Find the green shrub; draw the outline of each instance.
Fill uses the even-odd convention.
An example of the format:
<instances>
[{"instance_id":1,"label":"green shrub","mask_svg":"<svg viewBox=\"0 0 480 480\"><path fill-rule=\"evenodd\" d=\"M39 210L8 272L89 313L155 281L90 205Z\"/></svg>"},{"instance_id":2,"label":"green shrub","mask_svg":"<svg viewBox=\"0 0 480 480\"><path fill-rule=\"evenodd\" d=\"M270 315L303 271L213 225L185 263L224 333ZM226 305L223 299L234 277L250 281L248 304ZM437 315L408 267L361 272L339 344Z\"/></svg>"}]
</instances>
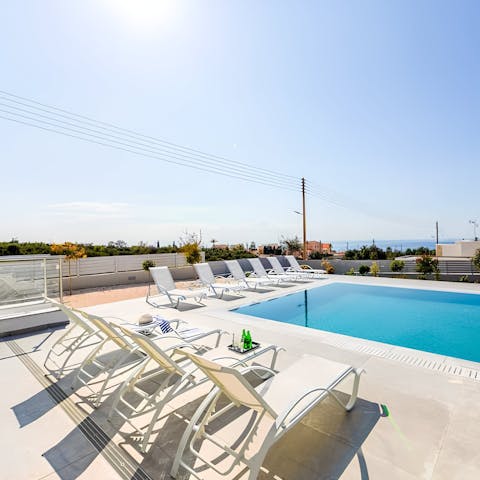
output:
<instances>
[{"instance_id":1,"label":"green shrub","mask_svg":"<svg viewBox=\"0 0 480 480\"><path fill-rule=\"evenodd\" d=\"M326 272L328 274L333 274L335 270L332 264L326 260L323 260L321 264L323 268Z\"/></svg>"},{"instance_id":2,"label":"green shrub","mask_svg":"<svg viewBox=\"0 0 480 480\"><path fill-rule=\"evenodd\" d=\"M353 275L351 276L355 275L355 271L353 267L351 268L346 272L345 271L345 275Z\"/></svg>"},{"instance_id":3,"label":"green shrub","mask_svg":"<svg viewBox=\"0 0 480 480\"><path fill-rule=\"evenodd\" d=\"M187 243L182 246L179 250L179 251L185 255L185 260L186 258L187 263L192 264L199 263L201 260L201 253L199 245L196 243Z\"/></svg>"},{"instance_id":4,"label":"green shrub","mask_svg":"<svg viewBox=\"0 0 480 480\"><path fill-rule=\"evenodd\" d=\"M142 264L142 266L145 271L149 271L149 269L156 266L155 262L154 262L151 260L145 260Z\"/></svg>"},{"instance_id":5,"label":"green shrub","mask_svg":"<svg viewBox=\"0 0 480 480\"><path fill-rule=\"evenodd\" d=\"M468 275L464 275L460 277L458 281L461 282L470 283L469 277Z\"/></svg>"},{"instance_id":6,"label":"green shrub","mask_svg":"<svg viewBox=\"0 0 480 480\"><path fill-rule=\"evenodd\" d=\"M439 280L440 275L440 271L438 265L438 260L433 258L430 256L425 254L420 257L416 259L416 271L420 273L419 278L422 276L426 279L428 274L435 274L435 280Z\"/></svg>"},{"instance_id":7,"label":"green shrub","mask_svg":"<svg viewBox=\"0 0 480 480\"><path fill-rule=\"evenodd\" d=\"M377 277L380 271L379 264L378 266L377 262L373 262L370 268L370 273L371 271L372 276Z\"/></svg>"},{"instance_id":8,"label":"green shrub","mask_svg":"<svg viewBox=\"0 0 480 480\"><path fill-rule=\"evenodd\" d=\"M390 264L390 268L392 272L401 272L405 266L405 265L404 261L400 260L393 260Z\"/></svg>"},{"instance_id":9,"label":"green shrub","mask_svg":"<svg viewBox=\"0 0 480 480\"><path fill-rule=\"evenodd\" d=\"M361 275L365 275L369 273L370 271L370 267L367 265L360 265L360 266L358 270Z\"/></svg>"}]
</instances>

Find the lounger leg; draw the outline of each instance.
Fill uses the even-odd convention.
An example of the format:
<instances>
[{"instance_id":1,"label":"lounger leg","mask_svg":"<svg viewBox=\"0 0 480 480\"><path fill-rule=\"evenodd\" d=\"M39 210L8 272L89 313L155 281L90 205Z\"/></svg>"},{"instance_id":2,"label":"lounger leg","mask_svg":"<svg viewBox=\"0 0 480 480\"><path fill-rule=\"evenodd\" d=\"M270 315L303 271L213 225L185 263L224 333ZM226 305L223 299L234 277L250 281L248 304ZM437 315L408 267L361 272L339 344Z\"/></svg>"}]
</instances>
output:
<instances>
[{"instance_id":1,"label":"lounger leg","mask_svg":"<svg viewBox=\"0 0 480 480\"><path fill-rule=\"evenodd\" d=\"M270 367L273 371L276 364L277 357L279 352L284 351L286 351L286 349L282 347L274 347L274 353L273 353Z\"/></svg>"},{"instance_id":2,"label":"lounger leg","mask_svg":"<svg viewBox=\"0 0 480 480\"><path fill-rule=\"evenodd\" d=\"M140 375L145 368L149 360L147 357L127 378L119 388L115 396L115 398L111 407L107 418L110 420L117 408L118 404L122 398L125 392L129 389L131 384L138 375Z\"/></svg>"},{"instance_id":3,"label":"lounger leg","mask_svg":"<svg viewBox=\"0 0 480 480\"><path fill-rule=\"evenodd\" d=\"M98 407L101 399L106 388L110 380L114 375L116 371L120 368L124 361L134 352L127 351L122 355L121 355L118 361L109 370L106 378L103 382L100 390L96 396L94 403L94 407ZM143 359L140 360L143 361Z\"/></svg>"},{"instance_id":4,"label":"lounger leg","mask_svg":"<svg viewBox=\"0 0 480 480\"><path fill-rule=\"evenodd\" d=\"M69 334L76 328L76 324L70 328L53 344L48 353L43 365L47 369L47 363L49 360L51 355L54 354L57 358L64 354L67 351L71 349L78 340L84 336L87 332L84 331L80 336L74 338L74 339L66 348L62 342L67 339ZM60 344L63 348L62 352L56 353L55 349Z\"/></svg>"},{"instance_id":5,"label":"lounger leg","mask_svg":"<svg viewBox=\"0 0 480 480\"><path fill-rule=\"evenodd\" d=\"M159 402L156 410L154 415L150 421L148 428L144 435L140 448L142 452L146 452L148 441L152 433L153 429L163 410L163 408L177 393L181 392L183 383L188 385L189 381L182 378L178 380L176 384L172 386L170 390L164 398Z\"/></svg>"},{"instance_id":6,"label":"lounger leg","mask_svg":"<svg viewBox=\"0 0 480 480\"><path fill-rule=\"evenodd\" d=\"M88 334L85 338L84 335L81 336L66 349L64 350L63 354L68 351L68 354L61 365L61 366L56 365L52 359L52 361L58 368L57 372L53 373L51 372L56 378L60 378L63 374L66 367L70 359L78 349L80 349L83 344L98 334L94 332L90 334ZM50 351L44 363L44 367L48 369L47 362L50 358ZM91 344L93 345L99 342L96 342ZM84 338L80 340L81 337L84 337ZM101 341L101 339L98 340Z\"/></svg>"},{"instance_id":7,"label":"lounger leg","mask_svg":"<svg viewBox=\"0 0 480 480\"><path fill-rule=\"evenodd\" d=\"M359 387L360 377L364 370L360 369L356 369L355 372L354 386L353 387L351 396L349 401L345 407L346 411L351 411L355 404L358 395L358 391Z\"/></svg>"},{"instance_id":8,"label":"lounger leg","mask_svg":"<svg viewBox=\"0 0 480 480\"><path fill-rule=\"evenodd\" d=\"M256 480L258 476L260 469L267 454L273 442L269 439L272 437L272 431L268 436L263 442L259 452L255 456L255 457L248 462L249 472L248 476L248 480Z\"/></svg>"},{"instance_id":9,"label":"lounger leg","mask_svg":"<svg viewBox=\"0 0 480 480\"><path fill-rule=\"evenodd\" d=\"M80 366L76 375L71 385L71 389L74 390L76 389L79 383L84 383L85 385L89 382L83 382L80 378L80 374L84 373L88 376L84 369L89 363L93 362L98 353L99 353L107 341L107 339L105 339L87 356Z\"/></svg>"},{"instance_id":10,"label":"lounger leg","mask_svg":"<svg viewBox=\"0 0 480 480\"><path fill-rule=\"evenodd\" d=\"M221 394L218 389L219 388L214 388L206 397L196 411L189 423L183 434L178 447L172 468L170 474L174 478L176 478L185 449L188 441L193 431L196 426L198 421L211 404L215 404Z\"/></svg>"},{"instance_id":11,"label":"lounger leg","mask_svg":"<svg viewBox=\"0 0 480 480\"><path fill-rule=\"evenodd\" d=\"M354 383L350 397L349 401L345 404L338 398L336 394L329 390L330 395L347 411L351 411L355 404L357 399L360 379L361 374L365 371L362 369L356 369L352 372L355 376Z\"/></svg>"}]
</instances>

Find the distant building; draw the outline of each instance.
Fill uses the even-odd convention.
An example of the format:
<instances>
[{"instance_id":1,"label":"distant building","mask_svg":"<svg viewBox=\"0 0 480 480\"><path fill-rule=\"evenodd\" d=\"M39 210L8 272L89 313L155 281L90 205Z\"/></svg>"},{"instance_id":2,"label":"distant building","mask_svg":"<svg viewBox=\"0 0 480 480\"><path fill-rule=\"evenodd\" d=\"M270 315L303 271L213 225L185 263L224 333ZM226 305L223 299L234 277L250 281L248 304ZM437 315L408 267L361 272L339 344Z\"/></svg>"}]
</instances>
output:
<instances>
[{"instance_id":1,"label":"distant building","mask_svg":"<svg viewBox=\"0 0 480 480\"><path fill-rule=\"evenodd\" d=\"M458 257L469 258L473 257L477 249L480 249L480 241L465 241L461 240L463 241L458 241L453 244L436 244L436 256L441 257Z\"/></svg>"},{"instance_id":2,"label":"distant building","mask_svg":"<svg viewBox=\"0 0 480 480\"><path fill-rule=\"evenodd\" d=\"M230 247L226 244L221 244L215 243L215 248L217 249L226 250Z\"/></svg>"},{"instance_id":3,"label":"distant building","mask_svg":"<svg viewBox=\"0 0 480 480\"><path fill-rule=\"evenodd\" d=\"M270 244L268 245L259 245L257 249L257 253L260 255L281 255L282 253L282 247L278 244Z\"/></svg>"},{"instance_id":4,"label":"distant building","mask_svg":"<svg viewBox=\"0 0 480 480\"><path fill-rule=\"evenodd\" d=\"M332 244L330 243L324 243L317 241L308 241L306 242L306 246L307 254L308 256L315 252L315 253L326 254L332 254Z\"/></svg>"}]
</instances>

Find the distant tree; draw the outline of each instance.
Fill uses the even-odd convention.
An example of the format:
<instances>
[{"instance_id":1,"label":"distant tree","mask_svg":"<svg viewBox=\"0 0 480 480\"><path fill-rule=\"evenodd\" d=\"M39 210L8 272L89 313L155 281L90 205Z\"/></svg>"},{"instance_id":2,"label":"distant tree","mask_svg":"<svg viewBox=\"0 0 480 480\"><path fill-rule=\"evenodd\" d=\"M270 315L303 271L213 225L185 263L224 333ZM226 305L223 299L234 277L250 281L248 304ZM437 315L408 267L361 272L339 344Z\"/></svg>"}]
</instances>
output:
<instances>
[{"instance_id":1,"label":"distant tree","mask_svg":"<svg viewBox=\"0 0 480 480\"><path fill-rule=\"evenodd\" d=\"M20 255L20 246L16 243L10 243L7 247L6 252L7 250L7 255Z\"/></svg>"},{"instance_id":2,"label":"distant tree","mask_svg":"<svg viewBox=\"0 0 480 480\"><path fill-rule=\"evenodd\" d=\"M299 236L296 236L292 238L288 238L282 237L281 242L280 242L287 252L287 254L293 254L293 255L297 254L303 249L303 245L298 237Z\"/></svg>"},{"instance_id":3,"label":"distant tree","mask_svg":"<svg viewBox=\"0 0 480 480\"><path fill-rule=\"evenodd\" d=\"M201 260L201 253L199 245L194 243L190 243L184 245L180 247L179 251L185 255L185 260L186 258L187 263L192 264L199 263Z\"/></svg>"},{"instance_id":4,"label":"distant tree","mask_svg":"<svg viewBox=\"0 0 480 480\"><path fill-rule=\"evenodd\" d=\"M314 251L316 252L312 252L309 256L310 259L315 260L321 259L333 256L333 255L325 253L320 252L318 251Z\"/></svg>"},{"instance_id":5,"label":"distant tree","mask_svg":"<svg viewBox=\"0 0 480 480\"><path fill-rule=\"evenodd\" d=\"M215 244L219 241L214 238L213 237L210 241L212 245L212 249L213 249L215 248Z\"/></svg>"},{"instance_id":6,"label":"distant tree","mask_svg":"<svg viewBox=\"0 0 480 480\"><path fill-rule=\"evenodd\" d=\"M201 232L198 234L185 231L179 242L180 246L179 251L184 254L186 259L187 263L192 264L199 263L201 260L201 252L200 247L202 239Z\"/></svg>"},{"instance_id":7,"label":"distant tree","mask_svg":"<svg viewBox=\"0 0 480 480\"><path fill-rule=\"evenodd\" d=\"M86 253L85 249L81 246L77 244L70 242L66 242L62 244L51 244L51 250L52 254L60 255L64 255L66 260L68 261L69 288L70 295L72 295L71 272L71 260L77 260L81 258L86 258Z\"/></svg>"},{"instance_id":8,"label":"distant tree","mask_svg":"<svg viewBox=\"0 0 480 480\"><path fill-rule=\"evenodd\" d=\"M347 260L354 260L356 257L357 250L352 249L350 250L346 250L344 254L344 259Z\"/></svg>"}]
</instances>

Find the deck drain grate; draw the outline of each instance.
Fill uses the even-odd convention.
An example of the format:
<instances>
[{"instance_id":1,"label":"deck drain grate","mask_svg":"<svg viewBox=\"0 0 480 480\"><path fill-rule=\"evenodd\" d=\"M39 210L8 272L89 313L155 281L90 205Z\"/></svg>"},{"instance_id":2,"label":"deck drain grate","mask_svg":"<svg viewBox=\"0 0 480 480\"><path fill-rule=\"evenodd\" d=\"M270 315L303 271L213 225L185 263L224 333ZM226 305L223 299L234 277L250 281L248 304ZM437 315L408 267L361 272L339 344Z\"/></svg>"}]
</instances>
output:
<instances>
[{"instance_id":1,"label":"deck drain grate","mask_svg":"<svg viewBox=\"0 0 480 480\"><path fill-rule=\"evenodd\" d=\"M342 338L335 338L331 337L323 340L326 343L335 347L384 358L413 366L436 371L450 375L459 376L479 381L480 379L480 369L478 369L447 363L444 361L422 357L420 350L418 355L414 355L391 350L395 347L386 346L383 348L375 343L370 345L367 340L363 340L353 341ZM452 357L446 361L455 361Z\"/></svg>"}]
</instances>

